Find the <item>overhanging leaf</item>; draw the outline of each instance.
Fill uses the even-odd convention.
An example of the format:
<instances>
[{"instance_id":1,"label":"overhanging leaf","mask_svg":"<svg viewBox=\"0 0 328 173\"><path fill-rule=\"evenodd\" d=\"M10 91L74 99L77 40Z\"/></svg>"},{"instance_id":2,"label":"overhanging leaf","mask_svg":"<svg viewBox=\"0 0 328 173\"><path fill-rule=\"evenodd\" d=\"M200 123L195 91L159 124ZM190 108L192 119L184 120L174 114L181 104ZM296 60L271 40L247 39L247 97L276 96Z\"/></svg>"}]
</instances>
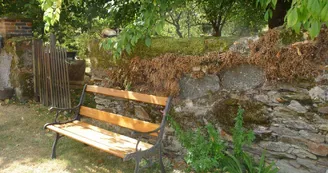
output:
<instances>
[{"instance_id":1,"label":"overhanging leaf","mask_svg":"<svg viewBox=\"0 0 328 173\"><path fill-rule=\"evenodd\" d=\"M288 14L287 19L287 25L288 27L292 27L297 23L298 17L297 9L293 8L295 9L291 9L293 10Z\"/></svg>"},{"instance_id":2,"label":"overhanging leaf","mask_svg":"<svg viewBox=\"0 0 328 173\"><path fill-rule=\"evenodd\" d=\"M319 34L321 26L321 23L317 21L313 21L312 20L311 25L309 29L309 33L312 39L314 38Z\"/></svg>"},{"instance_id":3,"label":"overhanging leaf","mask_svg":"<svg viewBox=\"0 0 328 173\"><path fill-rule=\"evenodd\" d=\"M328 3L327 3L322 10L320 16L322 21L328 21Z\"/></svg>"}]
</instances>

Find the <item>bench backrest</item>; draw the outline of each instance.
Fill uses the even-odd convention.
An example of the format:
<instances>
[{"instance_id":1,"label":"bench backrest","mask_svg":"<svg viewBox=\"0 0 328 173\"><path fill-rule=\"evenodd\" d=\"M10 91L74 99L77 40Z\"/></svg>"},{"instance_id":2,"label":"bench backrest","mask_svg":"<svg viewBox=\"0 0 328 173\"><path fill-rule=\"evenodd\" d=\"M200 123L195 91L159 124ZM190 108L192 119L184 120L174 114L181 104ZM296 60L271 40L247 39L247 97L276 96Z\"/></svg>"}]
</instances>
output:
<instances>
[{"instance_id":1,"label":"bench backrest","mask_svg":"<svg viewBox=\"0 0 328 173\"><path fill-rule=\"evenodd\" d=\"M145 121L140 120L131 118L117 114L107 112L83 106L80 106L80 115L95 119L106 122L111 124L116 125L133 130L141 132L145 132L154 130L160 127L160 124L156 124ZM137 101L154 104L168 107L167 103L168 101L168 97L162 97L151 95L144 94L128 91L119 90L91 85L88 85L83 89L87 92L95 93L104 95L109 96L127 99ZM159 135L156 133L152 133L149 135L155 136ZM165 118L165 111L163 118Z\"/></svg>"}]
</instances>

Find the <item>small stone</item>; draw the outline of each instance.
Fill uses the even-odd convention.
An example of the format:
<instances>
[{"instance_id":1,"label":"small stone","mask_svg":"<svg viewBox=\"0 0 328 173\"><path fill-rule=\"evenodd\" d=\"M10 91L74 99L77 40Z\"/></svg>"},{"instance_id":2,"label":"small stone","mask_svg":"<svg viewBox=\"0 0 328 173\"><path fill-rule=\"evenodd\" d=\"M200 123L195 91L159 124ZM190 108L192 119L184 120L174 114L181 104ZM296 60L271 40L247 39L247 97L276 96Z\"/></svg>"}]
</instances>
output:
<instances>
[{"instance_id":1,"label":"small stone","mask_svg":"<svg viewBox=\"0 0 328 173\"><path fill-rule=\"evenodd\" d=\"M316 133L317 131L317 129L311 124L302 120L302 119L286 119L282 121L283 125L284 123L286 127L293 129L301 130L305 130Z\"/></svg>"},{"instance_id":2,"label":"small stone","mask_svg":"<svg viewBox=\"0 0 328 173\"><path fill-rule=\"evenodd\" d=\"M302 149L293 149L291 153L301 158L307 158L314 159L314 160L318 158L314 155Z\"/></svg>"},{"instance_id":3,"label":"small stone","mask_svg":"<svg viewBox=\"0 0 328 173\"><path fill-rule=\"evenodd\" d=\"M300 168L302 166L299 164L294 160L290 160L289 162L292 166L296 168Z\"/></svg>"},{"instance_id":4,"label":"small stone","mask_svg":"<svg viewBox=\"0 0 328 173\"><path fill-rule=\"evenodd\" d=\"M322 107L318 108L318 112L322 113L323 114L328 114L328 106L324 107Z\"/></svg>"},{"instance_id":5,"label":"small stone","mask_svg":"<svg viewBox=\"0 0 328 173\"><path fill-rule=\"evenodd\" d=\"M249 42L252 42L257 40L260 38L257 36L253 36L251 37L243 37L234 42L232 46L229 47L229 50L233 52L237 52L243 54L248 54L250 50L249 46Z\"/></svg>"},{"instance_id":6,"label":"small stone","mask_svg":"<svg viewBox=\"0 0 328 173\"><path fill-rule=\"evenodd\" d=\"M276 117L283 117L283 118L287 117L296 116L297 114L298 113L286 107L282 106L278 106L274 108L273 116L274 115Z\"/></svg>"},{"instance_id":7,"label":"small stone","mask_svg":"<svg viewBox=\"0 0 328 173\"><path fill-rule=\"evenodd\" d=\"M5 99L4 103L7 104L9 104L10 100L9 99Z\"/></svg>"},{"instance_id":8,"label":"small stone","mask_svg":"<svg viewBox=\"0 0 328 173\"><path fill-rule=\"evenodd\" d=\"M319 129L325 131L327 131L328 133L328 124L321 124L323 125L319 125Z\"/></svg>"},{"instance_id":9,"label":"small stone","mask_svg":"<svg viewBox=\"0 0 328 173\"><path fill-rule=\"evenodd\" d=\"M298 102L296 100L292 100L288 106L288 108L295 111L299 113L306 113L307 111L307 109Z\"/></svg>"},{"instance_id":10,"label":"small stone","mask_svg":"<svg viewBox=\"0 0 328 173\"><path fill-rule=\"evenodd\" d=\"M280 98L276 98L276 101L280 102L278 103L282 103L286 102L286 100L282 98L278 97Z\"/></svg>"},{"instance_id":11,"label":"small stone","mask_svg":"<svg viewBox=\"0 0 328 173\"><path fill-rule=\"evenodd\" d=\"M303 166L310 169L311 170L315 170L313 171L318 172L318 167L316 166L316 162L308 159L298 158L296 159L297 163L298 163Z\"/></svg>"},{"instance_id":12,"label":"small stone","mask_svg":"<svg viewBox=\"0 0 328 173\"><path fill-rule=\"evenodd\" d=\"M255 134L260 135L267 135L272 133L272 130L268 130L270 129L268 127L260 126L258 127L253 130Z\"/></svg>"},{"instance_id":13,"label":"small stone","mask_svg":"<svg viewBox=\"0 0 328 173\"><path fill-rule=\"evenodd\" d=\"M143 107L139 106L134 106L135 116L142 120L143 120L151 121L151 119L149 115L145 109Z\"/></svg>"},{"instance_id":14,"label":"small stone","mask_svg":"<svg viewBox=\"0 0 328 173\"><path fill-rule=\"evenodd\" d=\"M304 103L305 101L305 103L312 102L311 98L308 94L304 93L294 93L292 94L285 95L284 94L283 99L288 100L296 100Z\"/></svg>"},{"instance_id":15,"label":"small stone","mask_svg":"<svg viewBox=\"0 0 328 173\"><path fill-rule=\"evenodd\" d=\"M328 82L328 74L324 74L322 75L321 75L316 78L315 77L315 82L319 83L320 82Z\"/></svg>"},{"instance_id":16,"label":"small stone","mask_svg":"<svg viewBox=\"0 0 328 173\"><path fill-rule=\"evenodd\" d=\"M267 150L268 150L279 152L286 152L291 146L291 145L286 143L280 142L261 142L259 145L263 148Z\"/></svg>"},{"instance_id":17,"label":"small stone","mask_svg":"<svg viewBox=\"0 0 328 173\"><path fill-rule=\"evenodd\" d=\"M303 169L293 167L288 161L289 160L278 160L276 163L276 164L279 169L279 173L309 173L309 172Z\"/></svg>"},{"instance_id":18,"label":"small stone","mask_svg":"<svg viewBox=\"0 0 328 173\"><path fill-rule=\"evenodd\" d=\"M196 67L192 67L192 71L195 72L201 71L201 67L199 66L194 66Z\"/></svg>"},{"instance_id":19,"label":"small stone","mask_svg":"<svg viewBox=\"0 0 328 173\"><path fill-rule=\"evenodd\" d=\"M254 98L256 100L263 103L268 103L269 101L269 97L266 95L262 94L260 95L255 95Z\"/></svg>"},{"instance_id":20,"label":"small stone","mask_svg":"<svg viewBox=\"0 0 328 173\"><path fill-rule=\"evenodd\" d=\"M299 132L300 136L305 137L303 138L308 139L314 142L319 143L324 143L324 136L322 135L317 134L305 131L306 130L300 130Z\"/></svg>"},{"instance_id":21,"label":"small stone","mask_svg":"<svg viewBox=\"0 0 328 173\"><path fill-rule=\"evenodd\" d=\"M297 136L298 134L298 132L294 130L291 130L291 129L278 125L280 126L274 127L276 126L271 126L270 129L275 133L279 135L284 135L293 136Z\"/></svg>"},{"instance_id":22,"label":"small stone","mask_svg":"<svg viewBox=\"0 0 328 173\"><path fill-rule=\"evenodd\" d=\"M327 87L321 87L317 86L313 88L309 91L309 94L312 100L315 100L323 102L328 101L328 91Z\"/></svg>"},{"instance_id":23,"label":"small stone","mask_svg":"<svg viewBox=\"0 0 328 173\"><path fill-rule=\"evenodd\" d=\"M296 159L296 156L294 155L283 152L267 151L268 159L269 157L272 158L272 157L281 159L283 158L290 159Z\"/></svg>"}]
</instances>

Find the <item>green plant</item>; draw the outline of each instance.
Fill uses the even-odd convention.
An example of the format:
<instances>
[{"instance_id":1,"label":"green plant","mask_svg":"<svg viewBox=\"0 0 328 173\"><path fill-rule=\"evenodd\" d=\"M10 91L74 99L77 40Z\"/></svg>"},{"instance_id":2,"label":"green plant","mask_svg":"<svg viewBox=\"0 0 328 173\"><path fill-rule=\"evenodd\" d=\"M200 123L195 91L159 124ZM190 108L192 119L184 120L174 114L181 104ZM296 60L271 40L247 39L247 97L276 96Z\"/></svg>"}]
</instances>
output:
<instances>
[{"instance_id":1,"label":"green plant","mask_svg":"<svg viewBox=\"0 0 328 173\"><path fill-rule=\"evenodd\" d=\"M266 165L265 160L265 152L264 150L261 156L260 162L257 164L254 160L249 154L245 153L242 154L241 158L237 158L236 156L232 155L228 152L226 156L222 161L222 163L226 166L222 169L230 173L245 173L243 172L252 173L276 173L280 170L276 167L275 168L275 164L273 161L270 165Z\"/></svg>"},{"instance_id":2,"label":"green plant","mask_svg":"<svg viewBox=\"0 0 328 173\"><path fill-rule=\"evenodd\" d=\"M243 150L242 148L246 143L246 145L250 145L253 141L255 138L254 133L251 131L246 132L243 126L243 118L244 108L243 110L240 106L238 110L237 116L235 119L235 125L233 131L233 136L232 134L233 139L234 153L235 156L239 156L239 157L243 154Z\"/></svg>"},{"instance_id":3,"label":"green plant","mask_svg":"<svg viewBox=\"0 0 328 173\"><path fill-rule=\"evenodd\" d=\"M199 128L194 132L190 131L184 132L177 122L175 122L169 115L169 121L174 129L177 137L183 146L186 148L187 152L185 158L186 163L196 172L212 172L222 170L231 173L276 173L278 170L273 163L266 165L265 160L265 152L263 152L259 163L257 165L252 156L243 151L243 147L252 143L255 137L252 131L246 131L243 126L243 115L244 111L240 106L235 121L235 125L233 130L232 143L234 147L232 155L227 149L228 147L224 141L220 137L217 131L212 124L208 124L205 128Z\"/></svg>"}]
</instances>

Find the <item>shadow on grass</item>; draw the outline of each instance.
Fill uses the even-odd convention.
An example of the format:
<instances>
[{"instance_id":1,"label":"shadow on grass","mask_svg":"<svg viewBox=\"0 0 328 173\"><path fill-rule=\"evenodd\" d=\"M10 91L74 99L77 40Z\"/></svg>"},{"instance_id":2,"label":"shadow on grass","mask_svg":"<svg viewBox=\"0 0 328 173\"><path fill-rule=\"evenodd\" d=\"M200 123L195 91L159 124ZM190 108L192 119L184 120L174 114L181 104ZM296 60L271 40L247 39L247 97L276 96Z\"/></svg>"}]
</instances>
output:
<instances>
[{"instance_id":1,"label":"shadow on grass","mask_svg":"<svg viewBox=\"0 0 328 173\"><path fill-rule=\"evenodd\" d=\"M52 122L54 117L48 113L46 109L37 105L8 105L6 106L0 106L0 172L64 172L95 172L128 173L134 171L134 161L123 162L122 159L116 157L68 138L64 137L59 140L57 147L57 159L50 159L52 145L54 138L54 132L47 132L41 128L47 122ZM148 173L159 172L158 165L141 172Z\"/></svg>"}]
</instances>

